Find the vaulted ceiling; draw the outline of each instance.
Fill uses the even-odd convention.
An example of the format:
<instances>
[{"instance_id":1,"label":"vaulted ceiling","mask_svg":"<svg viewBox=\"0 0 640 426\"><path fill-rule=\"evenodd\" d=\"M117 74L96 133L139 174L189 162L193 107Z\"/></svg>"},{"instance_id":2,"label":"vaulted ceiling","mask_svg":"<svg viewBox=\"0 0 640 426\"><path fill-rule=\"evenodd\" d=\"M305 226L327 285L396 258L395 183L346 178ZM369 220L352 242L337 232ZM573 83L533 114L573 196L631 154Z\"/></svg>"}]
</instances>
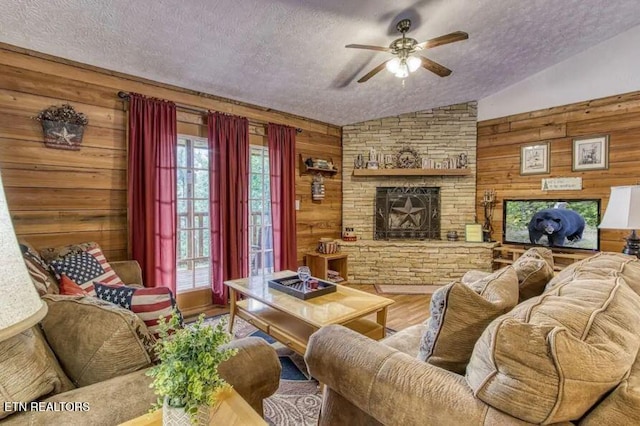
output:
<instances>
[{"instance_id":1,"label":"vaulted ceiling","mask_svg":"<svg viewBox=\"0 0 640 426\"><path fill-rule=\"evenodd\" d=\"M607 39L640 24L640 0L332 0L110 0L0 0L0 42L6 43L113 70L340 125L483 98ZM421 41L459 30L469 33L468 40L433 48L422 53L454 71L444 79L421 68L403 82L384 70L362 85L355 82L368 71L391 57L389 53L344 48L351 43L386 46L398 36L394 26L401 18L411 18L413 26L407 35Z\"/></svg>"}]
</instances>

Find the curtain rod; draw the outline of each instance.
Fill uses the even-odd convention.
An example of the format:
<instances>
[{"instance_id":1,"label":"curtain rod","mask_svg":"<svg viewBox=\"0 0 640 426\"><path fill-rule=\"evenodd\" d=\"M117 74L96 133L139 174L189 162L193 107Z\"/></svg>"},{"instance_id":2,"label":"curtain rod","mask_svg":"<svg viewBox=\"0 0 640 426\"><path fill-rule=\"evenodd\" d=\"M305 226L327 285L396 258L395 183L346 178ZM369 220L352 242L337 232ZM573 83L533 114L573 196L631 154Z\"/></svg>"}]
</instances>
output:
<instances>
[{"instance_id":1,"label":"curtain rod","mask_svg":"<svg viewBox=\"0 0 640 426\"><path fill-rule=\"evenodd\" d=\"M198 108L194 107L175 103L176 107L184 111L199 114L208 114L208 109ZM122 91L118 91L117 95L120 99L129 100L130 96L129 92ZM263 121L259 120L249 120L262 124L268 124ZM300 128L296 128L296 133L301 133L303 130Z\"/></svg>"}]
</instances>

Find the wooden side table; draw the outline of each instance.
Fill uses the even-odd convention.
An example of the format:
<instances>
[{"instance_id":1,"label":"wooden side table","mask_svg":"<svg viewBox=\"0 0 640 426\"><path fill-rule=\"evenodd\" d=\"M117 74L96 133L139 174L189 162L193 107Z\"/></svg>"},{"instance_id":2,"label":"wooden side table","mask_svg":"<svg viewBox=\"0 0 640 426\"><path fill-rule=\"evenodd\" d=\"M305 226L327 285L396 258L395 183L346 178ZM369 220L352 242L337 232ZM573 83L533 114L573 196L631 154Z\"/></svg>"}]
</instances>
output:
<instances>
[{"instance_id":1,"label":"wooden side table","mask_svg":"<svg viewBox=\"0 0 640 426\"><path fill-rule=\"evenodd\" d=\"M328 270L336 271L345 280L338 283L342 285L347 283L348 277L348 254L343 253L325 254L314 252L310 252L305 255L306 259L305 261L307 266L309 266L312 276L325 280L328 280Z\"/></svg>"},{"instance_id":2,"label":"wooden side table","mask_svg":"<svg viewBox=\"0 0 640 426\"><path fill-rule=\"evenodd\" d=\"M267 426L265 420L232 388L227 394L226 390L219 406L213 415L211 419L210 425L241 426ZM139 417L121 424L120 426L162 426L162 408L151 413L145 414Z\"/></svg>"}]
</instances>

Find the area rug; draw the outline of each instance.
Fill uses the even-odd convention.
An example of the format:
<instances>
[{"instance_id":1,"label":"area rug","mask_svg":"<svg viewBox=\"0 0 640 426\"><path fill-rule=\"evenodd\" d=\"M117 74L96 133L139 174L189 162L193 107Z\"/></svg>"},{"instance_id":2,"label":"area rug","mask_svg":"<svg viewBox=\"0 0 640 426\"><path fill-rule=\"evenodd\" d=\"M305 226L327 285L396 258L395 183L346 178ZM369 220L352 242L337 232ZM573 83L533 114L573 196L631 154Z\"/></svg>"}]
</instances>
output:
<instances>
[{"instance_id":1,"label":"area rug","mask_svg":"<svg viewBox=\"0 0 640 426\"><path fill-rule=\"evenodd\" d=\"M321 396L317 381L309 377L305 363L302 357L245 321L236 317L234 321L233 334L234 339L250 336L254 336L262 338L274 347L278 355L282 368L279 388L276 393L264 401L264 411L265 419L270 425L279 426L311 426L317 424L321 402ZM228 319L228 315L221 315L205 319L205 323L214 325L223 318Z\"/></svg>"},{"instance_id":2,"label":"area rug","mask_svg":"<svg viewBox=\"0 0 640 426\"><path fill-rule=\"evenodd\" d=\"M417 294L430 295L434 293L441 286L429 285L382 285L376 284L375 286L377 293L390 294Z\"/></svg>"}]
</instances>

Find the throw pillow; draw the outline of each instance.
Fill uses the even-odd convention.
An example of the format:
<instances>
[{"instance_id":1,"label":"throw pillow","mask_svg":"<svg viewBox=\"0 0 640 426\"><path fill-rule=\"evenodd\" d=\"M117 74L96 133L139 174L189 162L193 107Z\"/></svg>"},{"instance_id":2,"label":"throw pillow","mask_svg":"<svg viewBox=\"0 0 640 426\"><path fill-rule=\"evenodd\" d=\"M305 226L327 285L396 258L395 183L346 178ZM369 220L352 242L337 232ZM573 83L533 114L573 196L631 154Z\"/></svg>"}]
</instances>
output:
<instances>
[{"instance_id":1,"label":"throw pillow","mask_svg":"<svg viewBox=\"0 0 640 426\"><path fill-rule=\"evenodd\" d=\"M74 282L66 275L62 275L59 286L60 294L63 295L82 296L89 294Z\"/></svg>"},{"instance_id":2,"label":"throw pillow","mask_svg":"<svg viewBox=\"0 0 640 426\"><path fill-rule=\"evenodd\" d=\"M528 250L517 259L512 264L517 274L520 288L519 301L521 302L532 297L540 295L544 290L546 285L554 276L554 264L552 251L550 249L541 247L535 247Z\"/></svg>"},{"instance_id":3,"label":"throw pillow","mask_svg":"<svg viewBox=\"0 0 640 426\"><path fill-rule=\"evenodd\" d=\"M63 258L52 260L49 265L56 275L59 281L64 273L90 295L95 295L93 281L98 281L109 284L120 285L124 284L114 271L106 260L100 248L95 246L87 251L82 251L75 253L69 253Z\"/></svg>"},{"instance_id":4,"label":"throw pillow","mask_svg":"<svg viewBox=\"0 0 640 426\"><path fill-rule=\"evenodd\" d=\"M464 374L476 342L490 322L511 309L518 303L518 279L513 267L507 267L468 285L454 282L439 289L433 294L431 301L431 316L421 342L418 358L431 364L459 374Z\"/></svg>"},{"instance_id":5,"label":"throw pillow","mask_svg":"<svg viewBox=\"0 0 640 426\"><path fill-rule=\"evenodd\" d=\"M26 242L19 242L19 244L25 264L35 288L40 296L50 293L56 293L57 289L55 282L49 271L48 267L44 261L41 258L35 249Z\"/></svg>"},{"instance_id":6,"label":"throw pillow","mask_svg":"<svg viewBox=\"0 0 640 426\"><path fill-rule=\"evenodd\" d=\"M594 279L578 279L558 285L536 298L523 302L510 312L492 322L477 342L467 369L466 378L475 395L481 400L497 409L530 423L545 424L575 421L581 419L589 409L627 377L640 347L640 336L636 330L640 320L640 297L619 277L602 277Z\"/></svg>"},{"instance_id":7,"label":"throw pillow","mask_svg":"<svg viewBox=\"0 0 640 426\"><path fill-rule=\"evenodd\" d=\"M114 286L96 282L95 289L97 297L108 302L116 304L132 311L142 319L151 333L158 339L158 331L159 317L168 318L174 309L177 310L177 306L173 294L170 289L163 287L150 288L127 286Z\"/></svg>"},{"instance_id":8,"label":"throw pillow","mask_svg":"<svg viewBox=\"0 0 640 426\"><path fill-rule=\"evenodd\" d=\"M41 298L48 304L48 313L42 321L41 325L47 341L55 353L68 377L79 387L86 386L149 367L155 359L153 348L155 341L141 320L133 312L94 297L48 295Z\"/></svg>"}]
</instances>

